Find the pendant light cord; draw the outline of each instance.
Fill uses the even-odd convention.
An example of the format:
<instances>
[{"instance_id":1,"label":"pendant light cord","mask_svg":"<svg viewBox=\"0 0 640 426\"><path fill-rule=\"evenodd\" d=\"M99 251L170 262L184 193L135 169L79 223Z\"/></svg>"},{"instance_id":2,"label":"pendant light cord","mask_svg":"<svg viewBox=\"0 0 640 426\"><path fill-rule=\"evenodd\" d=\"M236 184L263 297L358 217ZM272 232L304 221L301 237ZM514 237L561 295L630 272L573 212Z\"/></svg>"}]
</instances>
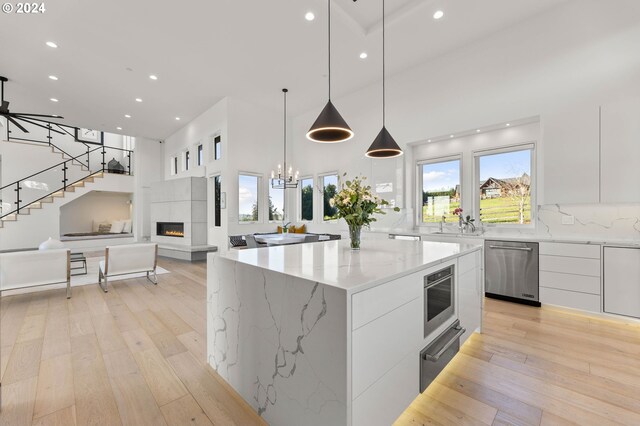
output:
<instances>
[{"instance_id":1,"label":"pendant light cord","mask_svg":"<svg viewBox=\"0 0 640 426\"><path fill-rule=\"evenodd\" d=\"M331 99L331 0L328 0L328 96L329 102Z\"/></svg>"},{"instance_id":2,"label":"pendant light cord","mask_svg":"<svg viewBox=\"0 0 640 426\"><path fill-rule=\"evenodd\" d=\"M286 159L287 129L287 125L286 127L287 119L287 103L286 98L288 89L283 89L284 97L284 154L283 158L284 166L284 179L286 183L287 177L287 165Z\"/></svg>"},{"instance_id":3,"label":"pendant light cord","mask_svg":"<svg viewBox=\"0 0 640 426\"><path fill-rule=\"evenodd\" d=\"M382 0L382 36L383 40L382 47L383 77L382 86L383 92L382 96L383 104L383 127L385 127L386 121L386 93L385 62L385 0Z\"/></svg>"}]
</instances>

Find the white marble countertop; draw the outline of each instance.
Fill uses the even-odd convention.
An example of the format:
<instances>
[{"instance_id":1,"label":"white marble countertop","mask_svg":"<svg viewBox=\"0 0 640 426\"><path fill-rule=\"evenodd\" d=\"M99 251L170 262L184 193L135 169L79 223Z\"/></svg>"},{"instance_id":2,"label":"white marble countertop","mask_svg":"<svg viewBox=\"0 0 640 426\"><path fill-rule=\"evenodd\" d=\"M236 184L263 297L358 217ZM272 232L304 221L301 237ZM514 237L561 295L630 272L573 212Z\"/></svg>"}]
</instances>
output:
<instances>
[{"instance_id":1,"label":"white marble countertop","mask_svg":"<svg viewBox=\"0 0 640 426\"><path fill-rule=\"evenodd\" d=\"M462 234L455 232L431 233L423 231L393 229L386 231L380 230L370 231L368 232L401 235L419 236L426 240L430 237L437 238L441 237L450 238L453 242L458 239L487 240L524 241L542 242L573 243L633 247L640 247L640 240L636 239L622 239L582 236L552 236L541 234L536 234L496 232L488 232L480 234Z\"/></svg>"},{"instance_id":2,"label":"white marble countertop","mask_svg":"<svg viewBox=\"0 0 640 426\"><path fill-rule=\"evenodd\" d=\"M394 240L381 240L363 241L361 251L354 251L350 249L348 240L333 241L243 250L233 250L215 255L225 258L264 269L313 281L343 289L350 293L360 291L443 262L461 255L481 249L481 244L458 242L421 242Z\"/></svg>"}]
</instances>

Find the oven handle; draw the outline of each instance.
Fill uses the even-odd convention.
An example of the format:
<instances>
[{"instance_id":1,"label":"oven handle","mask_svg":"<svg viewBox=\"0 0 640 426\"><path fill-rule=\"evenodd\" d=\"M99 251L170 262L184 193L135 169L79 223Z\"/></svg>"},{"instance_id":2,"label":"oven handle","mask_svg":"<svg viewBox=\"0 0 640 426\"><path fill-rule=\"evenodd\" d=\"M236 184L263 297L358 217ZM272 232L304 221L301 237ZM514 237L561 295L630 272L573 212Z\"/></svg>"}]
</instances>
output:
<instances>
[{"instance_id":1,"label":"oven handle","mask_svg":"<svg viewBox=\"0 0 640 426\"><path fill-rule=\"evenodd\" d=\"M434 362L438 360L466 331L466 328L460 328L454 336L435 354L425 354L423 358L425 360Z\"/></svg>"},{"instance_id":2,"label":"oven handle","mask_svg":"<svg viewBox=\"0 0 640 426\"><path fill-rule=\"evenodd\" d=\"M532 248L527 247L523 247L503 246L498 246L490 245L489 248L494 249L500 249L511 250L524 251L531 252L532 250Z\"/></svg>"},{"instance_id":3,"label":"oven handle","mask_svg":"<svg viewBox=\"0 0 640 426\"><path fill-rule=\"evenodd\" d=\"M454 276L452 275L447 275L439 280L428 284L424 286L425 289L429 289L435 286L440 284L445 281L452 278Z\"/></svg>"}]
</instances>

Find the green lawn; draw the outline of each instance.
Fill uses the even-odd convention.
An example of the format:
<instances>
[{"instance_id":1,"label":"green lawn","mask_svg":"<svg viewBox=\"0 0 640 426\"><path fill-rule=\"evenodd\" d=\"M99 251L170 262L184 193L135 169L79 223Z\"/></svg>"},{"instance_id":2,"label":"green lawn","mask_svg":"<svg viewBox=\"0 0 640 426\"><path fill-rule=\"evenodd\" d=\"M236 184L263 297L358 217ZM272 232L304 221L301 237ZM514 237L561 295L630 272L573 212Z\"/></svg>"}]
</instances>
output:
<instances>
[{"instance_id":1,"label":"green lawn","mask_svg":"<svg viewBox=\"0 0 640 426\"><path fill-rule=\"evenodd\" d=\"M480 220L485 223L519 223L519 219L518 202L509 198L505 197L503 198L497 198L480 200ZM431 216L428 213L428 206L423 206L423 223L438 223L441 219L441 215ZM453 215L453 211L461 205L457 202L450 204L449 212L446 216L445 223L458 223L458 217ZM530 198L527 198L525 205L524 223L529 224L531 220ZM465 217L469 213L465 212L463 214Z\"/></svg>"}]
</instances>

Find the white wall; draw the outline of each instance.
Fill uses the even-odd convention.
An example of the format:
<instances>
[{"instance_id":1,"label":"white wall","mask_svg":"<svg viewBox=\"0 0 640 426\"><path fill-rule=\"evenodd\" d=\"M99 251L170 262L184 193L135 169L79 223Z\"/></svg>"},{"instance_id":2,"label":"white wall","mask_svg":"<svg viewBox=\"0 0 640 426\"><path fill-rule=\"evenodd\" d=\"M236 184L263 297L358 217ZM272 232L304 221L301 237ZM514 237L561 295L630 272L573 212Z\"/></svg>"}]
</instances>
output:
<instances>
[{"instance_id":1,"label":"white wall","mask_svg":"<svg viewBox=\"0 0 640 426\"><path fill-rule=\"evenodd\" d=\"M157 141L141 138L135 138L134 169L135 190L134 194L133 227L138 241L149 240L151 235L150 220L151 198L151 183L164 180L164 167L163 144Z\"/></svg>"},{"instance_id":2,"label":"white wall","mask_svg":"<svg viewBox=\"0 0 640 426\"><path fill-rule=\"evenodd\" d=\"M68 233L81 233L92 232L94 227L94 223L117 220L127 220L131 218L132 211L132 207L131 203L133 194L129 193L110 192L102 191L92 191L64 205L60 209L60 234L64 235Z\"/></svg>"},{"instance_id":3,"label":"white wall","mask_svg":"<svg viewBox=\"0 0 640 426\"><path fill-rule=\"evenodd\" d=\"M638 21L638 3L630 0L618 1L613 8L609 3L593 0L572 2L456 51L393 76L387 80L387 128L405 151L406 182L415 180L414 163L408 143L528 117L540 117L541 127L538 168L539 174L538 203L596 203L598 199L598 164L599 144L597 112L600 105L625 93L640 93L640 27ZM355 132L355 138L343 144L325 145L309 142L304 136L323 106L296 117L293 127L293 160L304 175L336 170L352 175L360 173L371 176L371 160L364 159L364 153L381 127L380 86L374 85L333 102ZM405 193L408 211L415 206L414 185L407 185ZM577 191L554 191L560 185L572 185ZM327 226L313 224L311 229L326 230ZM389 60L393 60L393 52L389 52Z\"/></svg>"}]
</instances>

